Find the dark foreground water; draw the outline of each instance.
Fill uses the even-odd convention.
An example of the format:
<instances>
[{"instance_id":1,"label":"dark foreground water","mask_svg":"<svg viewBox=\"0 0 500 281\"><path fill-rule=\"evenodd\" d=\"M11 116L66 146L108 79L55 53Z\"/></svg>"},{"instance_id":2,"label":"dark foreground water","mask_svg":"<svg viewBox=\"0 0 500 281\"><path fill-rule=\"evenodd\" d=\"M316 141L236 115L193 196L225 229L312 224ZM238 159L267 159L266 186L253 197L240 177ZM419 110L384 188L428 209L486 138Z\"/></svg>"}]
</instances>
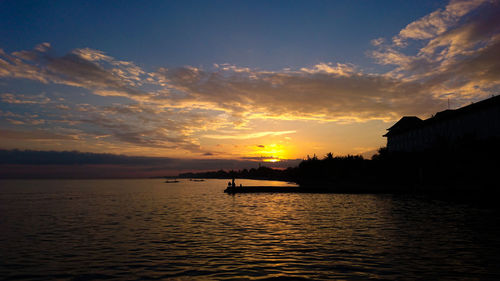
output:
<instances>
[{"instance_id":1,"label":"dark foreground water","mask_svg":"<svg viewBox=\"0 0 500 281\"><path fill-rule=\"evenodd\" d=\"M228 279L294 279L299 278L315 280L348 279L439 280L500 280L500 212L494 208L468 204L463 202L437 200L414 195L284 194L238 194L233 196L222 193L227 181L215 180L167 184L160 180L44 180L18 181L0 181L0 276L4 279L86 280L95 279L141 280L170 278L183 280Z\"/></svg>"}]
</instances>

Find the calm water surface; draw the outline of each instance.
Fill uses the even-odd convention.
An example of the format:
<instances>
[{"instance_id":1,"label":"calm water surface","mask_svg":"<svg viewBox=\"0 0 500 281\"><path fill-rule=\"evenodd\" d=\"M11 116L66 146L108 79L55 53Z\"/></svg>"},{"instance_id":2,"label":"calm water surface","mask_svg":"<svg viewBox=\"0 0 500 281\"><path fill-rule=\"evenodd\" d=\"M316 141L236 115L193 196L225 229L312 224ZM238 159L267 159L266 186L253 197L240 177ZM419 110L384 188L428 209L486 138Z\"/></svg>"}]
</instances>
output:
<instances>
[{"instance_id":1,"label":"calm water surface","mask_svg":"<svg viewBox=\"0 0 500 281\"><path fill-rule=\"evenodd\" d=\"M142 180L28 180L0 181L0 277L4 279L63 280L116 279L124 280L173 279L187 280L256 279L286 279L329 280L333 279L450 280L500 280L500 213L497 209L462 203L441 201L414 195L283 194L245 194L229 195L222 193L228 180L208 180L204 182L183 181L168 185L161 179ZM281 183L242 181L244 185L268 185Z\"/></svg>"}]
</instances>

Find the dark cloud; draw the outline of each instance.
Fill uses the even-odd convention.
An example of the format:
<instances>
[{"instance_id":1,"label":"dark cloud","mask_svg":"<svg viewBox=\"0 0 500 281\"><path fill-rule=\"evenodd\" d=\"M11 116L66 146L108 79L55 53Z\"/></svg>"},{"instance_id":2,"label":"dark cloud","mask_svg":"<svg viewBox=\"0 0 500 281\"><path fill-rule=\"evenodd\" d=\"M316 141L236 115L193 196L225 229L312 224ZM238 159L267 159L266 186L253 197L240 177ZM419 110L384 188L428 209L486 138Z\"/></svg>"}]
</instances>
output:
<instances>
[{"instance_id":1,"label":"dark cloud","mask_svg":"<svg viewBox=\"0 0 500 281\"><path fill-rule=\"evenodd\" d=\"M185 159L162 157L146 157L96 153L86 153L75 151L46 151L24 150L0 150L0 178L23 177L21 178L40 177L52 178L63 177L79 177L83 178L106 177L135 177L171 175L183 171L205 171L209 170L254 168L258 167L258 162L253 160L265 160L263 159L242 159L238 160L220 159ZM296 166L299 160L287 160L280 163L266 163L266 166L275 167Z\"/></svg>"},{"instance_id":2,"label":"dark cloud","mask_svg":"<svg viewBox=\"0 0 500 281\"><path fill-rule=\"evenodd\" d=\"M0 77L6 77L23 78L40 81L44 83L48 82L67 85L89 89L100 95L125 96L143 96L148 94L136 87L139 83L133 83L144 72L133 65L118 61L108 56L104 56L101 52L88 49L78 49L61 57L54 56L49 52L50 48L50 44L44 43L37 46L32 50L15 52L10 55L0 50ZM99 60L95 57L100 54L103 59ZM129 73L134 73L131 80Z\"/></svg>"},{"instance_id":3,"label":"dark cloud","mask_svg":"<svg viewBox=\"0 0 500 281\"><path fill-rule=\"evenodd\" d=\"M37 129L39 130L34 130L24 131L4 129L0 129L0 138L16 140L16 139L27 140L67 140L65 141L72 140L77 140L78 138L77 136L69 134L56 133L45 130Z\"/></svg>"},{"instance_id":4,"label":"dark cloud","mask_svg":"<svg viewBox=\"0 0 500 281\"><path fill-rule=\"evenodd\" d=\"M45 151L23 150L0 150L0 164L38 165L73 165L96 164L133 164L137 165L154 164L153 160L143 157L132 157L120 155L108 154L85 153L74 151ZM170 159L160 159L163 161L167 161Z\"/></svg>"},{"instance_id":5,"label":"dark cloud","mask_svg":"<svg viewBox=\"0 0 500 281\"><path fill-rule=\"evenodd\" d=\"M99 93L107 93L105 91L111 95L130 95L135 96L146 95L146 93L128 85L121 79L115 75L109 70L107 70L94 62L89 61L75 54L68 54L60 58L54 57L48 57L46 67L47 73L51 80L58 83L82 87L99 91Z\"/></svg>"}]
</instances>

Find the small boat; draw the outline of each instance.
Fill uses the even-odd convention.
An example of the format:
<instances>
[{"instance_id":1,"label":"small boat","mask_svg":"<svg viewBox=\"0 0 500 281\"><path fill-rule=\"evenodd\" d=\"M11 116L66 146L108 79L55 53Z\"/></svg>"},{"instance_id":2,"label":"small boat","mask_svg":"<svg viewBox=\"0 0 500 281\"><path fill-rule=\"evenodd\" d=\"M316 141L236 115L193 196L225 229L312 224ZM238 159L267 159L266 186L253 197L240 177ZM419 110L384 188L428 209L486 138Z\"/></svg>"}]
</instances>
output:
<instances>
[{"instance_id":1,"label":"small boat","mask_svg":"<svg viewBox=\"0 0 500 281\"><path fill-rule=\"evenodd\" d=\"M206 180L202 179L191 179L191 181L198 182L202 182Z\"/></svg>"},{"instance_id":2,"label":"small boat","mask_svg":"<svg viewBox=\"0 0 500 281\"><path fill-rule=\"evenodd\" d=\"M176 180L166 180L165 183L177 183L180 181Z\"/></svg>"}]
</instances>

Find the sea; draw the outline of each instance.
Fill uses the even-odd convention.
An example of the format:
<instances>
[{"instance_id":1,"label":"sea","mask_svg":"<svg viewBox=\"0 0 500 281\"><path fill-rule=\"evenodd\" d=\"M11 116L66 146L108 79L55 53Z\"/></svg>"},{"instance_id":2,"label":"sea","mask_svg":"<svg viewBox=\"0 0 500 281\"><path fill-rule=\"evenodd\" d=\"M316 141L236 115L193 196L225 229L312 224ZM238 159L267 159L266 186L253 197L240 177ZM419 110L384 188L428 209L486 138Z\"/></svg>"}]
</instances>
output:
<instances>
[{"instance_id":1,"label":"sea","mask_svg":"<svg viewBox=\"0 0 500 281\"><path fill-rule=\"evenodd\" d=\"M165 183L165 179L109 180L0 180L0 280L300 280L500 280L500 210L495 204L477 204L462 200L448 200L425 195L281 193L224 194L228 180L211 179L200 182L181 179L176 183ZM288 185L284 182L236 180L236 185Z\"/></svg>"}]
</instances>

